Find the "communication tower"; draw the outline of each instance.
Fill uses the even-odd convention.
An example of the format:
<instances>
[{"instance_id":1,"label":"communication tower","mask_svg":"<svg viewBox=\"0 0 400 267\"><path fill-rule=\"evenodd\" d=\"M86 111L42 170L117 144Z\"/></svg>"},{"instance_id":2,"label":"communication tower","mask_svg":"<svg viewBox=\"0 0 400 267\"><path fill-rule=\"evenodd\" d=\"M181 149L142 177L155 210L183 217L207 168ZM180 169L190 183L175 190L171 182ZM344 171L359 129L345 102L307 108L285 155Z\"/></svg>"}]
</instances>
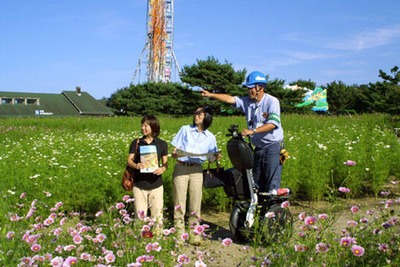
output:
<instances>
[{"instance_id":1,"label":"communication tower","mask_svg":"<svg viewBox=\"0 0 400 267\"><path fill-rule=\"evenodd\" d=\"M134 83L138 74L138 83L140 83L142 63L143 56L146 54L147 64L147 72L145 76L149 82L170 82L174 75L175 79L179 78L180 69L173 49L174 21L173 0L148 0L147 3L147 20L146 18L147 31L146 43L140 57L132 79L132 84Z\"/></svg>"}]
</instances>

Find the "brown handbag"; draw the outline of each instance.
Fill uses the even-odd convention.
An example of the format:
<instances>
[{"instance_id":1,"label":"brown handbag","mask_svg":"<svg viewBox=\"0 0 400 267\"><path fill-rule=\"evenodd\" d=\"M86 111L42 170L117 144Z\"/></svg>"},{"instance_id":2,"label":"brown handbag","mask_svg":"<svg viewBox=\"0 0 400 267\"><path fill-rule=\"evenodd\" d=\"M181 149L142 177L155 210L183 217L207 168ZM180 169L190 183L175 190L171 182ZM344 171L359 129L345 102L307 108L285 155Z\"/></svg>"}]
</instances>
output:
<instances>
[{"instance_id":1,"label":"brown handbag","mask_svg":"<svg viewBox=\"0 0 400 267\"><path fill-rule=\"evenodd\" d=\"M122 181L122 186L125 191L131 191L133 187L134 177L134 169L128 166L126 166L126 168L123 174ZM137 154L138 147L139 141L139 139L137 139L135 150L135 157Z\"/></svg>"}]
</instances>

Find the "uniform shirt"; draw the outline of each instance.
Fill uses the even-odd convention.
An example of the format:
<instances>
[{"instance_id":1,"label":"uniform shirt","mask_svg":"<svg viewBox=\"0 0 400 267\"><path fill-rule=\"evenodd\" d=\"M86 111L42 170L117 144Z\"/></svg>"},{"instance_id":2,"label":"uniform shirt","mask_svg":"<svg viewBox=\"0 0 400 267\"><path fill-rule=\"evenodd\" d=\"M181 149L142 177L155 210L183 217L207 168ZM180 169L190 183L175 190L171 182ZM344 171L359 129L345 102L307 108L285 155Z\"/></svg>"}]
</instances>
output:
<instances>
[{"instance_id":1,"label":"uniform shirt","mask_svg":"<svg viewBox=\"0 0 400 267\"><path fill-rule=\"evenodd\" d=\"M210 153L218 151L217 146L216 138L210 131L206 130L200 133L197 126L191 125L182 126L182 127L173 139L171 143L173 146L183 151L198 154ZM188 163L194 163L201 164L205 162L207 158L206 156L196 157L192 156L188 157L180 157L179 160Z\"/></svg>"},{"instance_id":2,"label":"uniform shirt","mask_svg":"<svg viewBox=\"0 0 400 267\"><path fill-rule=\"evenodd\" d=\"M139 139L139 144L138 151L135 153L136 143L138 139L133 140L130 147L129 152L131 154L135 154L133 159L135 163L140 162L140 146L152 145L156 146L157 152L157 157L159 166L163 165L162 164L162 156L168 155L168 144L164 141L156 137L152 140L152 143L148 144L144 141L144 137ZM134 175L134 186L135 186L141 189L147 190L151 190L160 187L163 183L162 179L162 175L155 175L152 173L141 173L139 169L135 169Z\"/></svg>"},{"instance_id":3,"label":"uniform shirt","mask_svg":"<svg viewBox=\"0 0 400 267\"><path fill-rule=\"evenodd\" d=\"M263 147L271 143L283 141L283 131L280 119L280 105L278 99L270 95L265 93L262 98L260 102L256 103L255 101L250 99L248 96L244 97L239 97L235 96L235 103L234 108L241 109L245 113L248 125L248 129L254 129L263 125L267 123L272 123L277 127L272 130L267 132L257 133L257 132L250 137L252 144L257 147Z\"/></svg>"}]
</instances>

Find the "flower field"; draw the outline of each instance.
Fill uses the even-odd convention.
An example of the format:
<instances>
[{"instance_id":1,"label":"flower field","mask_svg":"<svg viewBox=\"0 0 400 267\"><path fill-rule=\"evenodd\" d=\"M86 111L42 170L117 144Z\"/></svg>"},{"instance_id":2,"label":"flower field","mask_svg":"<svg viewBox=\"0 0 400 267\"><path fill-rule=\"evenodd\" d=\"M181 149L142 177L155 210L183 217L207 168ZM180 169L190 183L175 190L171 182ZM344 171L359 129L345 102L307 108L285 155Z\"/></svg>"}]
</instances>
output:
<instances>
[{"instance_id":1,"label":"flower field","mask_svg":"<svg viewBox=\"0 0 400 267\"><path fill-rule=\"evenodd\" d=\"M187 234L177 235L170 222L172 206L172 184L171 179L174 161L169 159L169 168L164 175L165 223L161 234L154 231L155 223L147 218L135 221L132 215L132 194L123 191L120 182L130 143L133 139L140 136L140 118L38 118L32 119L0 120L0 132L1 218L0 265L9 266L186 266L213 266L215 255L206 250L200 250L194 255L184 254L193 234L208 238L212 233L206 224L188 230ZM295 266L323 265L344 266L366 266L372 264L383 266L399 263L398 251L400 247L398 211L391 209L398 204L396 199L390 200L390 192L382 192L383 186L389 181L400 180L400 151L399 142L390 129L385 126L383 114L348 117L325 117L290 115L282 116L285 133L285 143L290 156L283 169L282 185L293 189L296 198L313 201L325 199L334 202L340 198L359 198L366 194L386 198L379 209L363 212L355 207L349 210L353 219L339 236L328 230L335 219L332 214L314 214L309 211L295 215L301 228L290 240L280 240L267 247L260 247L255 243L249 244L252 255L246 262L255 266L275 265L286 267L288 262ZM215 134L223 156L220 165L228 168L232 166L227 158L226 145L228 139L225 135L230 124L246 125L242 117L216 117L210 130ZM203 207L218 210L229 210L233 202L221 188L203 190ZM160 117L161 129L160 137L169 143L182 125L191 123L192 117L178 118ZM231 245L232 240L226 239L220 241L222 247Z\"/></svg>"}]
</instances>

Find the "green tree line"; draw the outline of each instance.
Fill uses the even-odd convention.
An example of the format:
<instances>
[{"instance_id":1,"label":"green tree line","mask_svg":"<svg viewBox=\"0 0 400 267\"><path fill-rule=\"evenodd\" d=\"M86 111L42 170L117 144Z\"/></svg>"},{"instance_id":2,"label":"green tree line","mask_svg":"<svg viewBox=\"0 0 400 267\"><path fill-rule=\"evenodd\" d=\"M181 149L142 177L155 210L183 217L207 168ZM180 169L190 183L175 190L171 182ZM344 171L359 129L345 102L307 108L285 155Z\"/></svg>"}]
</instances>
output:
<instances>
[{"instance_id":1,"label":"green tree line","mask_svg":"<svg viewBox=\"0 0 400 267\"><path fill-rule=\"evenodd\" d=\"M128 115L159 114L182 115L191 114L196 105L210 105L214 110L215 114L224 115L231 115L238 114L238 110L233 110L231 106L212 100L203 98L197 89L201 88L218 93L226 93L231 95L242 96L247 94L247 90L243 89L241 85L245 79L247 69L235 70L230 62L221 63L218 59L211 56L204 60L197 60L196 64L184 66L180 74L182 83L147 83L129 86L117 90L107 101L107 106L111 107L117 115ZM379 69L379 76L382 80L375 83L356 85L347 85L341 81L334 81L325 85L320 85L323 89L327 89L327 99L329 106L329 112L333 114L342 110L353 110L358 113L369 113L376 112L392 114L400 114L400 69L395 65L389 74ZM301 114L313 112L309 106L295 107L296 103L301 103L306 90L292 90L284 88L285 80L276 78L271 80L268 76L267 92L280 100L282 112L297 113ZM315 89L316 85L314 81L301 79L290 83L290 85L297 85L301 88Z\"/></svg>"}]
</instances>

